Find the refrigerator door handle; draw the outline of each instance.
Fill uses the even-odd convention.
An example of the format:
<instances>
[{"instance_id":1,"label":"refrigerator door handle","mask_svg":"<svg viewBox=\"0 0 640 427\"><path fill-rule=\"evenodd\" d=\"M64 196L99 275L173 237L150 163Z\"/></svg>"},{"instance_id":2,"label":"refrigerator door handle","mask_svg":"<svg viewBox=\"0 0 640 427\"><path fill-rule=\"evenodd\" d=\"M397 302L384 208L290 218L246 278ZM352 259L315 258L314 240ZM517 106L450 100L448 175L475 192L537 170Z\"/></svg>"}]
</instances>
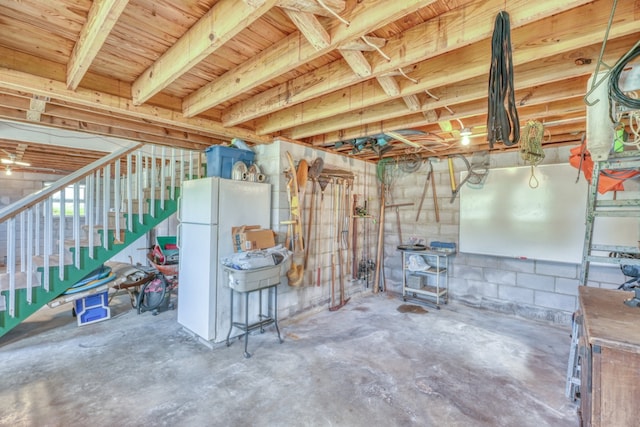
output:
<instances>
[{"instance_id":1,"label":"refrigerator door handle","mask_svg":"<svg viewBox=\"0 0 640 427\"><path fill-rule=\"evenodd\" d=\"M176 212L177 219L180 223L181 221L181 200L182 196L180 195L177 200L177 214Z\"/></svg>"},{"instance_id":2,"label":"refrigerator door handle","mask_svg":"<svg viewBox=\"0 0 640 427\"><path fill-rule=\"evenodd\" d=\"M181 228L182 224L180 222L177 226L176 231L176 244L179 250L181 247Z\"/></svg>"}]
</instances>

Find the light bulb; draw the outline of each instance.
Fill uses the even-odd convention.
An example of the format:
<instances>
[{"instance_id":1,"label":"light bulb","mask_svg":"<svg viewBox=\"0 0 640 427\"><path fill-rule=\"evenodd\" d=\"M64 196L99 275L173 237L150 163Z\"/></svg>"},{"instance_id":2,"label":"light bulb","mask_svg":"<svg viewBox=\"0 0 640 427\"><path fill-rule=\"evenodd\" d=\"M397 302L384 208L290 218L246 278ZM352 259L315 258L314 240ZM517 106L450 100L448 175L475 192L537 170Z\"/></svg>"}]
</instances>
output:
<instances>
[{"instance_id":1,"label":"light bulb","mask_svg":"<svg viewBox=\"0 0 640 427\"><path fill-rule=\"evenodd\" d=\"M470 144L470 137L472 133L471 129L467 127L464 127L460 132L461 140L461 144L465 146Z\"/></svg>"}]
</instances>

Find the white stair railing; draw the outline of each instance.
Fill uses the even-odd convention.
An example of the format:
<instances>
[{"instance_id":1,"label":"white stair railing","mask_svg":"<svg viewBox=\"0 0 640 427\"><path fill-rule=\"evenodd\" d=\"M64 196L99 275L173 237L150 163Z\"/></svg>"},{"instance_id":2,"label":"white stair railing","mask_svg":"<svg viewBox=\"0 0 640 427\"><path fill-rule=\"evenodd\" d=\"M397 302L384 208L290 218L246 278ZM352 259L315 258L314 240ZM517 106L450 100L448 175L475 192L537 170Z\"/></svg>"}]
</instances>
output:
<instances>
[{"instance_id":1,"label":"white stair railing","mask_svg":"<svg viewBox=\"0 0 640 427\"><path fill-rule=\"evenodd\" d=\"M115 230L115 239L119 241L123 227L133 233L135 221L144 224L145 191L149 192L148 197L153 199L159 194L160 208L164 210L167 181L169 176L171 183L168 199L175 200L175 185L180 185L183 180L201 176L201 153L172 148L168 160L164 146L158 159L155 147L138 144L118 150L63 178L51 185L0 210L0 233L5 230L7 241L6 272L0 276L0 312L5 310L9 316L15 317L17 289L26 288L25 302L30 305L33 300L33 289L41 285L48 292L51 286L49 268L56 265L59 269L58 278L65 281L65 265L71 264L80 269L80 247L85 246L92 248L100 245L109 250L111 244L107 238L109 229ZM129 214L125 226L119 221L124 211L132 212L137 198L138 215ZM155 203L151 202L148 213L152 216L156 215ZM97 242L96 232L103 228L102 242ZM36 273L37 267L43 267L42 281ZM121 161L126 161L125 173L122 177ZM72 205L72 213L65 210L67 201ZM93 260L96 252L90 249L89 256ZM69 194L65 194L69 186L73 191ZM59 212L54 212L54 205L59 208ZM109 222L113 214L113 225ZM71 258L70 247L74 253Z\"/></svg>"}]
</instances>

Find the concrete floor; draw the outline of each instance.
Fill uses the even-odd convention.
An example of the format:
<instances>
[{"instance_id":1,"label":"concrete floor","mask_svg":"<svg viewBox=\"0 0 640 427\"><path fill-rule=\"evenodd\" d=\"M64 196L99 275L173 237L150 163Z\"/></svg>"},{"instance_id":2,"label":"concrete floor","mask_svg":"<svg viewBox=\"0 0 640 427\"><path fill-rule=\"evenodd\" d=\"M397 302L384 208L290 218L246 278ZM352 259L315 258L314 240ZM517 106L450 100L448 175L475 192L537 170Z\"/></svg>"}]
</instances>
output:
<instances>
[{"instance_id":1,"label":"concrete floor","mask_svg":"<svg viewBox=\"0 0 640 427\"><path fill-rule=\"evenodd\" d=\"M540 426L578 426L577 406L564 397L565 375L570 343L569 328L529 321L465 306L452 301L441 310L414 305L391 294L357 296L338 312L323 311L279 322L285 343L279 345L272 325L264 334L251 334L248 347L253 357L244 359L242 341L234 340L232 346L216 345L211 350L177 325L175 312L135 314L126 297L112 301L112 319L78 328L68 306L44 309L0 339L0 426L140 426L144 425L189 426Z\"/></svg>"}]
</instances>

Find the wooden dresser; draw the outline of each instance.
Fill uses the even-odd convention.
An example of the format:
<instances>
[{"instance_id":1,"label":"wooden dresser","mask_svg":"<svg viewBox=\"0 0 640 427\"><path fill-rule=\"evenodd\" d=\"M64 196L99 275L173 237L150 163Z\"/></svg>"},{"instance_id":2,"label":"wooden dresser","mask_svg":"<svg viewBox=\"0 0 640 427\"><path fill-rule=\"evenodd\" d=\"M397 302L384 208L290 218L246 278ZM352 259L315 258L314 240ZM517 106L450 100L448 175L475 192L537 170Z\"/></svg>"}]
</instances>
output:
<instances>
[{"instance_id":1,"label":"wooden dresser","mask_svg":"<svg viewBox=\"0 0 640 427\"><path fill-rule=\"evenodd\" d=\"M622 302L632 297L632 292L596 288L581 286L579 290L580 317L581 327L579 342L579 352L581 360L580 412L583 426L619 427L640 425L640 416L638 412L640 405L640 308L630 307Z\"/></svg>"}]
</instances>

